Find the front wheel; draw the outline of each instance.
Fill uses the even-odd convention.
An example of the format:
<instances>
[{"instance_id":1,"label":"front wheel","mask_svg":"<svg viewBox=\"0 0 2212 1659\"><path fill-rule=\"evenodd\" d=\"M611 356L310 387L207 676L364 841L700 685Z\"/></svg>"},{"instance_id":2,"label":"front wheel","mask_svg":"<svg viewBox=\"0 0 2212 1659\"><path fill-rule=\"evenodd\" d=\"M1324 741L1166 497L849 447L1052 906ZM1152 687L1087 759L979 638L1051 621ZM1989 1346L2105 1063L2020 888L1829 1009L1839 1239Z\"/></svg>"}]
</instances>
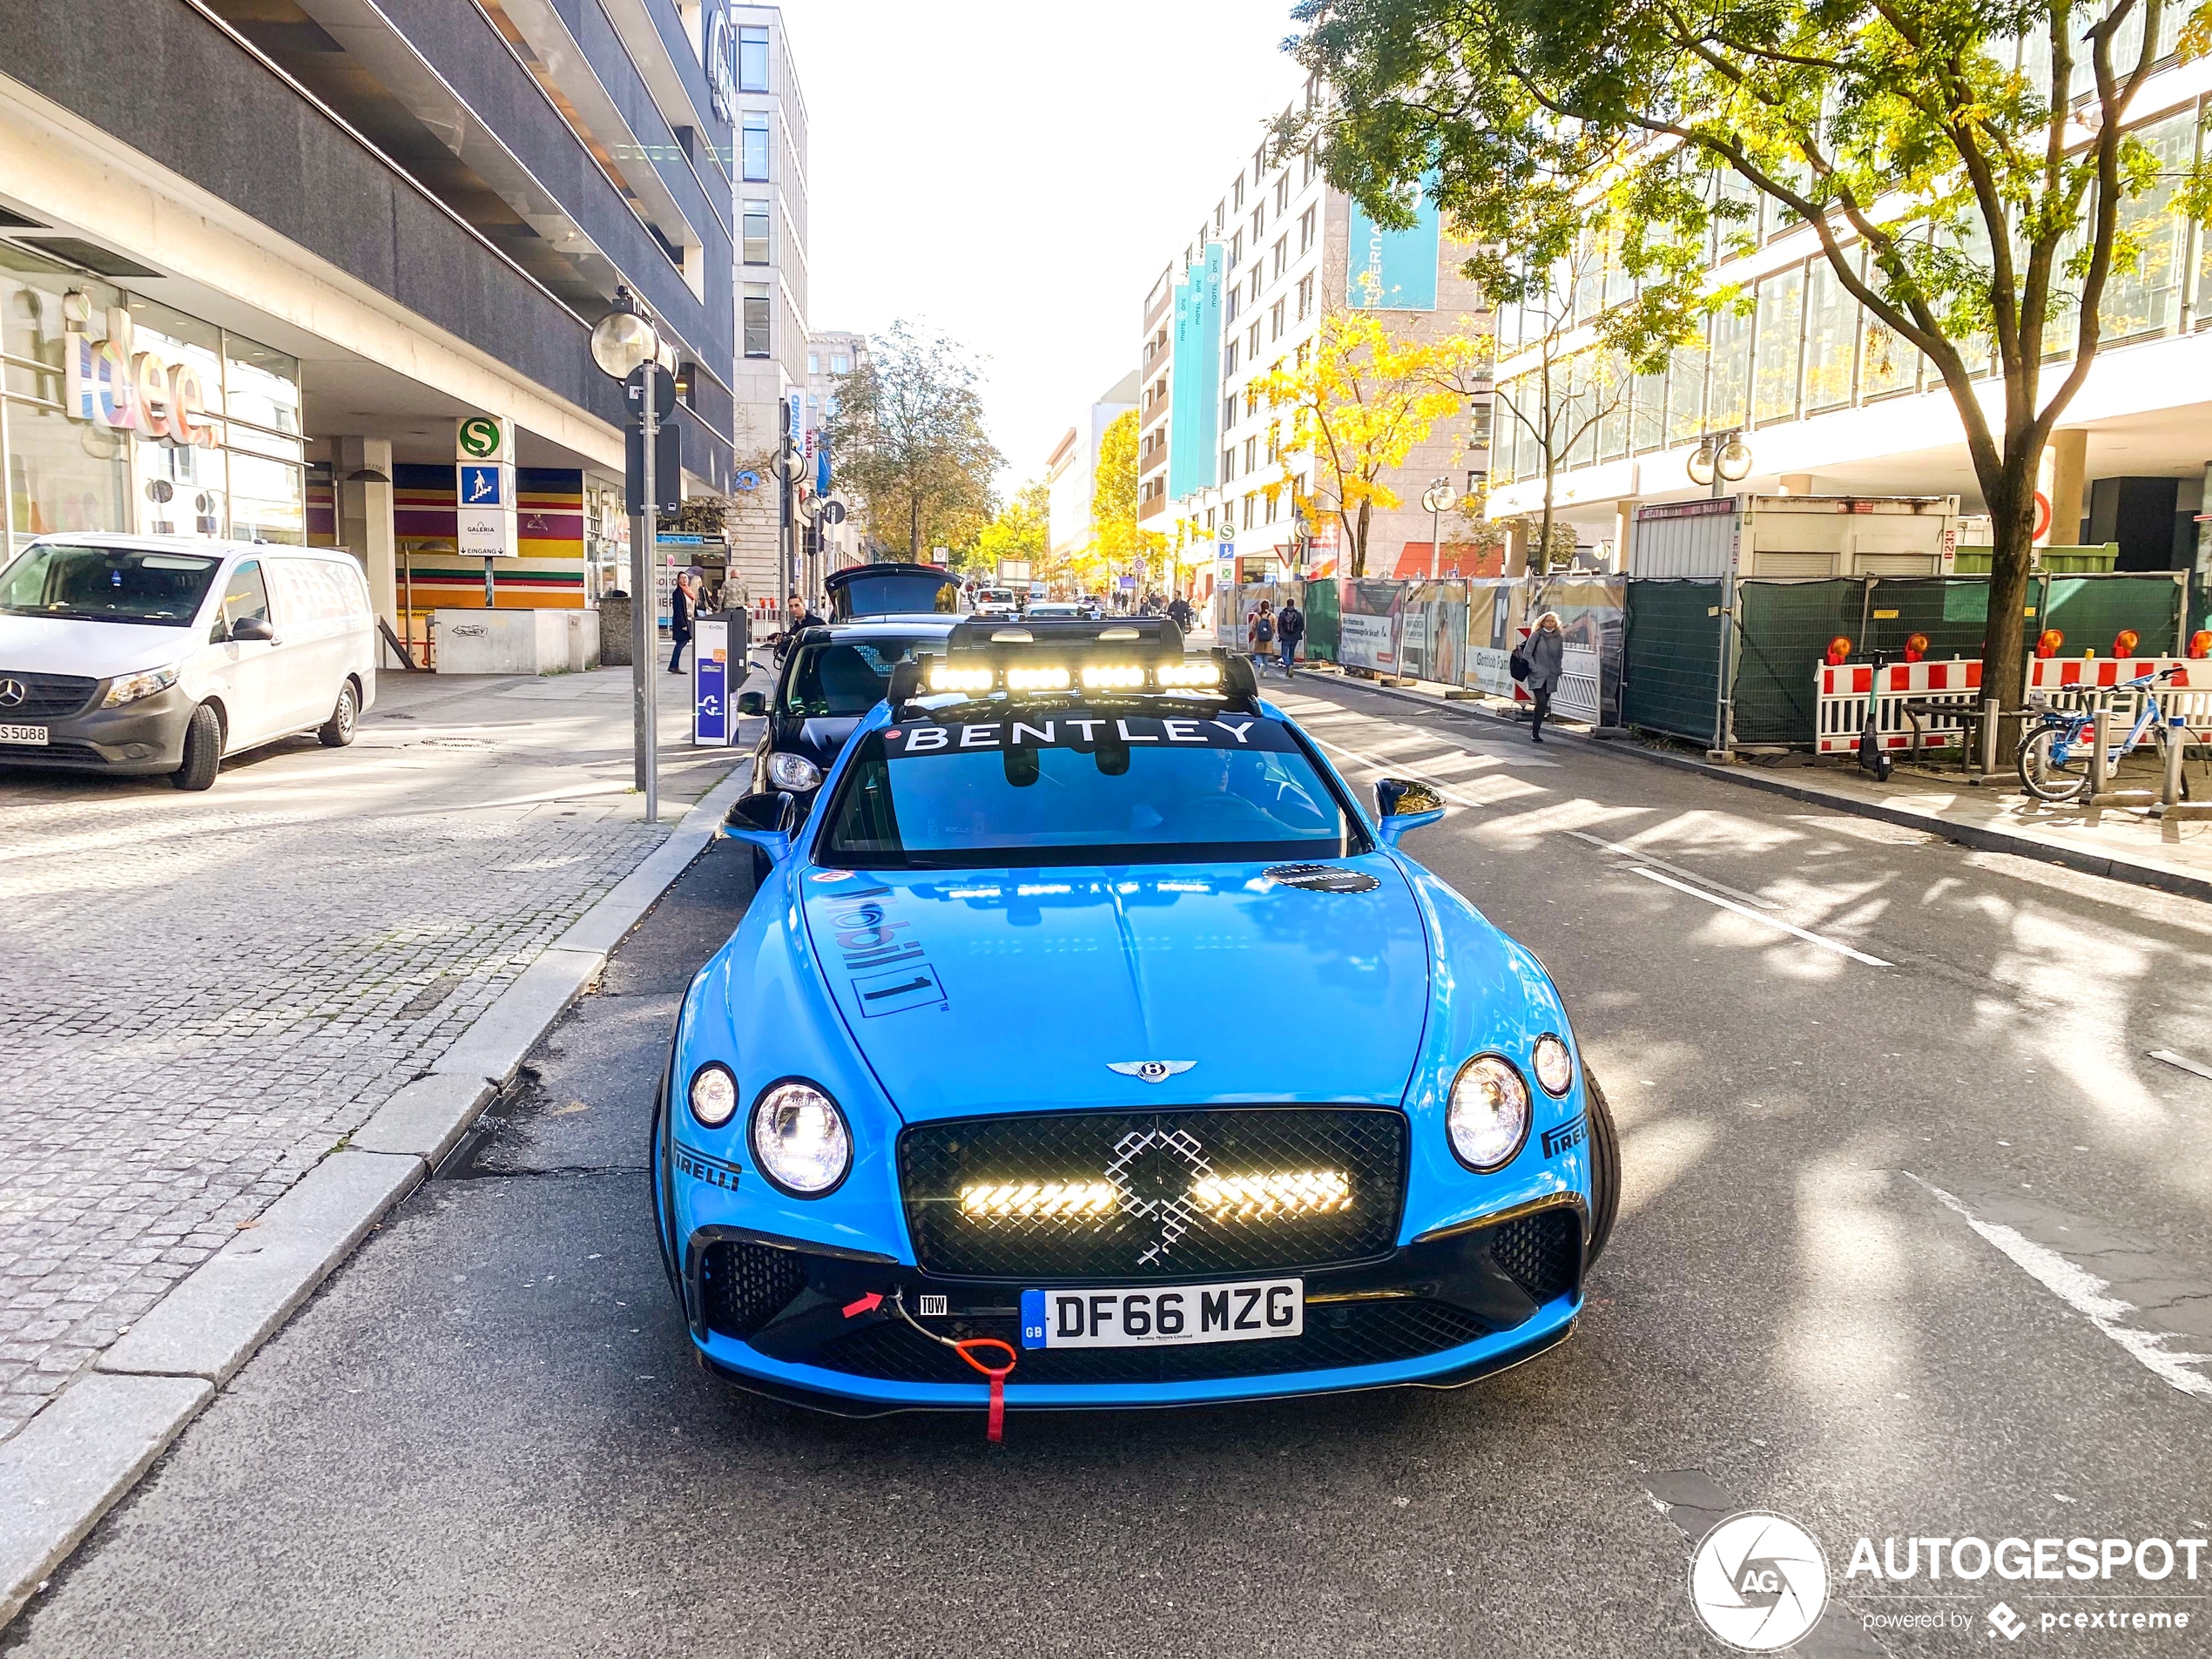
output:
<instances>
[{"instance_id":1,"label":"front wheel","mask_svg":"<svg viewBox=\"0 0 2212 1659\"><path fill-rule=\"evenodd\" d=\"M2065 744L2061 754L2062 728L2046 725L2033 731L2021 739L2016 756L2016 771L2027 792L2036 799L2052 803L2069 802L2081 798L2088 787L2091 757L2086 743Z\"/></svg>"},{"instance_id":2,"label":"front wheel","mask_svg":"<svg viewBox=\"0 0 2212 1659\"><path fill-rule=\"evenodd\" d=\"M177 788L192 792L210 789L218 774L223 742L222 723L214 708L204 704L194 710L185 731L179 767L171 774L171 780Z\"/></svg>"},{"instance_id":3,"label":"front wheel","mask_svg":"<svg viewBox=\"0 0 2212 1659\"><path fill-rule=\"evenodd\" d=\"M1622 1185L1622 1160L1617 1131L1603 1092L1594 1076L1584 1068L1591 1187L1588 1243L1585 1260L1585 1271L1596 1261L1607 1244L1617 1217Z\"/></svg>"}]
</instances>

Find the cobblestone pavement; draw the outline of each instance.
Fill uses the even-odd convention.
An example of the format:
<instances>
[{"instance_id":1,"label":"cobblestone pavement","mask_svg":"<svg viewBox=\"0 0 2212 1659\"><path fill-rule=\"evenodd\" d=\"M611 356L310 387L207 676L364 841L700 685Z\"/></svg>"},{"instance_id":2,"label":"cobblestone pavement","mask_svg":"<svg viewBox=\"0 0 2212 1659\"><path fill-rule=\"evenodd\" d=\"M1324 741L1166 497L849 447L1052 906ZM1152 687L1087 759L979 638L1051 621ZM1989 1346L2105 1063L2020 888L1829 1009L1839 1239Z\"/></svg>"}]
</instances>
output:
<instances>
[{"instance_id":1,"label":"cobblestone pavement","mask_svg":"<svg viewBox=\"0 0 2212 1659\"><path fill-rule=\"evenodd\" d=\"M0 767L0 1440L15 1432L165 1291L260 1212L429 1062L555 939L659 844L673 819L725 772L738 752L682 748L682 711L664 711L664 824L647 826L630 785L628 674L616 671L541 681L386 680L353 749L325 751L310 736L227 766L212 792L187 796L164 781L78 779Z\"/></svg>"}]
</instances>

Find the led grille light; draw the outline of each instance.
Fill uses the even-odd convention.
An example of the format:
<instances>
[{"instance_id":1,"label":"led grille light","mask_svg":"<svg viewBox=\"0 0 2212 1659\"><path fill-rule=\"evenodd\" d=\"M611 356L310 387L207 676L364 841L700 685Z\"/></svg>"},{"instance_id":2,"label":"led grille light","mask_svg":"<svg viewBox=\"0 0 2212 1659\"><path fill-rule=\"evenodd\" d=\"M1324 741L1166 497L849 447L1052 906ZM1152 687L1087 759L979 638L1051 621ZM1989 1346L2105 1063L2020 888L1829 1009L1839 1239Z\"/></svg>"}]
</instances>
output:
<instances>
[{"instance_id":1,"label":"led grille light","mask_svg":"<svg viewBox=\"0 0 2212 1659\"><path fill-rule=\"evenodd\" d=\"M1093 689L1123 689L1142 687L1144 678L1144 671L1141 666L1131 664L1096 664L1084 666L1082 676L1084 687Z\"/></svg>"},{"instance_id":2,"label":"led grille light","mask_svg":"<svg viewBox=\"0 0 2212 1659\"><path fill-rule=\"evenodd\" d=\"M930 684L933 691L973 691L991 690L995 678L993 671L988 669L961 669L938 664L931 669Z\"/></svg>"},{"instance_id":3,"label":"led grille light","mask_svg":"<svg viewBox=\"0 0 2212 1659\"><path fill-rule=\"evenodd\" d=\"M1217 1219L1248 1220L1335 1213L1350 1210L1352 1202L1348 1178L1339 1170L1318 1170L1243 1176L1208 1177L1195 1182L1191 1189L1191 1203Z\"/></svg>"},{"instance_id":4,"label":"led grille light","mask_svg":"<svg viewBox=\"0 0 2212 1659\"><path fill-rule=\"evenodd\" d=\"M1211 661L1199 660L1161 664L1155 670L1157 684L1163 687L1199 687L1217 685L1220 678L1219 665Z\"/></svg>"},{"instance_id":5,"label":"led grille light","mask_svg":"<svg viewBox=\"0 0 2212 1659\"><path fill-rule=\"evenodd\" d=\"M1006 683L1008 690L1065 690L1070 685L1070 675L1067 667L1010 668L1006 672Z\"/></svg>"},{"instance_id":6,"label":"led grille light","mask_svg":"<svg viewBox=\"0 0 2212 1659\"><path fill-rule=\"evenodd\" d=\"M1014 1219L1080 1220L1108 1216L1118 1206L1118 1190L1109 1182L1092 1181L1065 1183L1015 1183L970 1184L961 1189L960 1205L964 1216L979 1220L992 1221Z\"/></svg>"}]
</instances>

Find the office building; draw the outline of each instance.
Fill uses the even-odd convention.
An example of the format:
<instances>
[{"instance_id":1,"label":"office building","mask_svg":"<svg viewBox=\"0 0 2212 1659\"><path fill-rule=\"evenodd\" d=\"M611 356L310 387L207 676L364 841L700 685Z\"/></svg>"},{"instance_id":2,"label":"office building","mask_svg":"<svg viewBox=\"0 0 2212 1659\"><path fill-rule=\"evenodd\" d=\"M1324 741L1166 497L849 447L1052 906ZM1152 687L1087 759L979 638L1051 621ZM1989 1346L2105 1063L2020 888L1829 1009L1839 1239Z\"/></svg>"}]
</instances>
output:
<instances>
[{"instance_id":1,"label":"office building","mask_svg":"<svg viewBox=\"0 0 2212 1659\"><path fill-rule=\"evenodd\" d=\"M1076 423L1068 428L1045 463L1049 507L1048 551L1054 561L1062 561L1084 552L1093 540L1092 507L1099 456L1107 430L1118 417L1137 407L1141 370L1133 369L1087 408Z\"/></svg>"}]
</instances>

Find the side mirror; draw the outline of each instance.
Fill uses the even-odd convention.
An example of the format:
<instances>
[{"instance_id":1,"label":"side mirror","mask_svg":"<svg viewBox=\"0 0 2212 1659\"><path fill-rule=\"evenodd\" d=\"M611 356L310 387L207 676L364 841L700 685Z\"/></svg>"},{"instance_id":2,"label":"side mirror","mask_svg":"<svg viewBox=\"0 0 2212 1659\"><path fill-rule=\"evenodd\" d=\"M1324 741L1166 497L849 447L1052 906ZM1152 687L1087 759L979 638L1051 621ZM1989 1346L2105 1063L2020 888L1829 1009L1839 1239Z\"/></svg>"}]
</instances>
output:
<instances>
[{"instance_id":1,"label":"side mirror","mask_svg":"<svg viewBox=\"0 0 2212 1659\"><path fill-rule=\"evenodd\" d=\"M228 631L228 638L233 642L259 641L263 642L273 641L275 635L272 625L266 618L256 617L242 617L232 623Z\"/></svg>"},{"instance_id":2,"label":"side mirror","mask_svg":"<svg viewBox=\"0 0 2212 1659\"><path fill-rule=\"evenodd\" d=\"M737 712L740 717L760 716L766 713L767 700L765 693L756 691L740 691L737 700Z\"/></svg>"},{"instance_id":3,"label":"side mirror","mask_svg":"<svg viewBox=\"0 0 2212 1659\"><path fill-rule=\"evenodd\" d=\"M1396 846L1409 832L1442 820L1446 804L1434 786L1422 779L1387 778L1379 779L1375 786L1380 833L1386 843Z\"/></svg>"},{"instance_id":4,"label":"side mirror","mask_svg":"<svg viewBox=\"0 0 2212 1659\"><path fill-rule=\"evenodd\" d=\"M749 842L768 854L772 860L780 861L789 852L798 819L796 799L787 792L751 793L739 797L728 810L723 832L727 837Z\"/></svg>"}]
</instances>

